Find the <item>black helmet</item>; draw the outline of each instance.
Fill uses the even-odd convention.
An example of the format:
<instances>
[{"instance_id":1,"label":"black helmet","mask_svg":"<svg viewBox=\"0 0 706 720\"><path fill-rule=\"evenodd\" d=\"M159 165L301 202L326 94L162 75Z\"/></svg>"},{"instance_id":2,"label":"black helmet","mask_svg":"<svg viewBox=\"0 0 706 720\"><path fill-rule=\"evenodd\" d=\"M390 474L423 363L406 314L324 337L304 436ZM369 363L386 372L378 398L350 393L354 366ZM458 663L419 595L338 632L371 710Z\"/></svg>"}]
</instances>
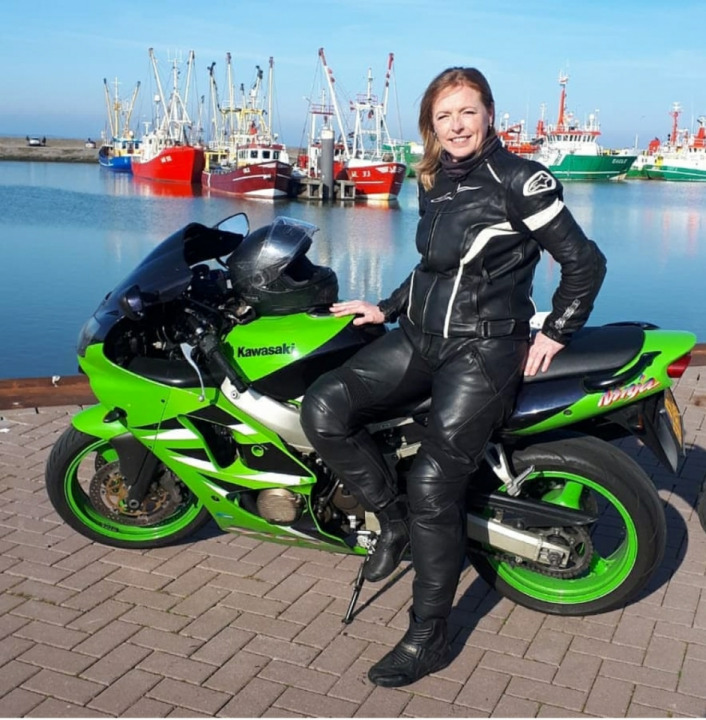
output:
<instances>
[{"instance_id":1,"label":"black helmet","mask_svg":"<svg viewBox=\"0 0 706 720\"><path fill-rule=\"evenodd\" d=\"M251 232L227 260L231 281L234 289L246 304L251 306L258 316L282 315L326 308L338 299L338 281L335 273L331 268L314 265L306 256L314 234L318 228L312 224L286 217L278 217L271 224Z\"/></svg>"}]
</instances>

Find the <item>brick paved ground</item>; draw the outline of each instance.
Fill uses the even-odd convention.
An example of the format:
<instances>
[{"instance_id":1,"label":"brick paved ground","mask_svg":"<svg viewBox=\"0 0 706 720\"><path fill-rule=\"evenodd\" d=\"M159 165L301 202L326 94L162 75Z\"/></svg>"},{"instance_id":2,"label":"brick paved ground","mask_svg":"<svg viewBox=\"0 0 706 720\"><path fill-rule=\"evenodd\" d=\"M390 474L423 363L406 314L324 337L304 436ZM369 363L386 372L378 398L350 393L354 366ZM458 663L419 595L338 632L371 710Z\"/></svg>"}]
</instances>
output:
<instances>
[{"instance_id":1,"label":"brick paved ground","mask_svg":"<svg viewBox=\"0 0 706 720\"><path fill-rule=\"evenodd\" d=\"M662 470L647 451L628 441L623 444L652 475L666 504L669 527L668 551L659 575L639 602L617 612L586 618L549 617L524 609L492 593L470 567L464 572L452 623L459 655L449 668L404 690L377 689L367 681L366 670L402 636L411 594L411 573L406 568L386 590L367 585L360 599L365 606L350 626L341 624L359 562L354 558L263 543L209 529L192 542L160 551L122 551L91 543L60 523L43 490L44 464L51 445L67 425L75 407L5 411L0 424L0 713L4 717L328 716L395 717L570 717L703 717L706 713L706 538L691 508L706 470L706 367L691 368L676 389L684 413L690 452L678 479Z\"/></svg>"}]
</instances>

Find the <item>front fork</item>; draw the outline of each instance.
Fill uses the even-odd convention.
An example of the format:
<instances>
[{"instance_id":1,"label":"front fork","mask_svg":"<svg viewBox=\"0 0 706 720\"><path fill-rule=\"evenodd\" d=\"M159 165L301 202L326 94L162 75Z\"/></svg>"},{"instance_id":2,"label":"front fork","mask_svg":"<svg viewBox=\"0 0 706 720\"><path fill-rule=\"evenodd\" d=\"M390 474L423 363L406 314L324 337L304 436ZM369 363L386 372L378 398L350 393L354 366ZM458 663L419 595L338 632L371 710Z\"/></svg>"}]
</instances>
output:
<instances>
[{"instance_id":1,"label":"front fork","mask_svg":"<svg viewBox=\"0 0 706 720\"><path fill-rule=\"evenodd\" d=\"M95 405L75 415L72 419L73 426L85 434L107 440L116 452L120 465L120 470L128 487L127 506L133 510L139 508L148 490L158 463L158 458L132 434L126 431L124 423L124 413L116 409L108 410L104 405Z\"/></svg>"}]
</instances>

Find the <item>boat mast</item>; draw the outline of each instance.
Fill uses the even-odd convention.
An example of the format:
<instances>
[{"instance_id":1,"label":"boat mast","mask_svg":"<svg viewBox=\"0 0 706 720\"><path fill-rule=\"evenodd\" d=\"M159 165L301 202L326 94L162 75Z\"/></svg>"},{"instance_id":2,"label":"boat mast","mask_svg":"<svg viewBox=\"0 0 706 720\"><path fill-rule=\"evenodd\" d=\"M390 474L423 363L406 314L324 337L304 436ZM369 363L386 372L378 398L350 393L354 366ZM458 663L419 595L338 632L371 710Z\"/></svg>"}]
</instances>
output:
<instances>
[{"instance_id":1,"label":"boat mast","mask_svg":"<svg viewBox=\"0 0 706 720\"><path fill-rule=\"evenodd\" d=\"M388 65L385 80L385 85L383 99L383 114L386 120L388 112L388 104L389 88L391 83L391 79L393 79L394 53L390 52L388 58ZM399 111L399 107L397 98L396 83L395 84L395 98L397 102L397 112L399 137L403 139L403 135L401 123L401 117ZM391 137L389 142L393 144ZM388 127L388 135L389 133L389 125Z\"/></svg>"},{"instance_id":2,"label":"boat mast","mask_svg":"<svg viewBox=\"0 0 706 720\"><path fill-rule=\"evenodd\" d=\"M193 65L195 58L195 54L192 49L189 53L189 57L187 63L187 74L184 97L182 103L182 108L184 115L188 122L189 118L186 109L188 106L188 98L190 89L191 81L191 77Z\"/></svg>"},{"instance_id":3,"label":"boat mast","mask_svg":"<svg viewBox=\"0 0 706 720\"><path fill-rule=\"evenodd\" d=\"M124 122L122 133L124 134L129 134L129 127L131 120L131 118L134 108L141 83L137 81L128 109Z\"/></svg>"},{"instance_id":4,"label":"boat mast","mask_svg":"<svg viewBox=\"0 0 706 720\"><path fill-rule=\"evenodd\" d=\"M394 58L394 53L389 53L388 59L388 63L386 72L383 96L382 109L383 115L387 116L387 109L389 90L390 82L390 78L392 70Z\"/></svg>"},{"instance_id":5,"label":"boat mast","mask_svg":"<svg viewBox=\"0 0 706 720\"><path fill-rule=\"evenodd\" d=\"M168 110L164 93L162 87L160 78L154 53L153 48L149 48L148 51L154 74L159 95L158 100L163 109L165 122L168 122Z\"/></svg>"},{"instance_id":6,"label":"boat mast","mask_svg":"<svg viewBox=\"0 0 706 720\"><path fill-rule=\"evenodd\" d=\"M540 118L538 119L535 132L535 136L538 138L543 138L546 134L545 119L546 107L546 103L541 103L540 108Z\"/></svg>"},{"instance_id":7,"label":"boat mast","mask_svg":"<svg viewBox=\"0 0 706 720\"><path fill-rule=\"evenodd\" d=\"M119 106L117 100L117 87L118 81L116 77L115 81L116 89L115 100L111 100L109 87L106 78L104 78L104 85L108 118L110 126L111 140L117 137L118 115Z\"/></svg>"},{"instance_id":8,"label":"boat mast","mask_svg":"<svg viewBox=\"0 0 706 720\"><path fill-rule=\"evenodd\" d=\"M566 85L568 81L569 76L560 71L559 82L561 88L558 119L557 122L557 130L562 131L564 130L565 116Z\"/></svg>"},{"instance_id":9,"label":"boat mast","mask_svg":"<svg viewBox=\"0 0 706 720\"><path fill-rule=\"evenodd\" d=\"M338 104L334 87L335 81L333 77L333 73L327 64L324 53L324 49L320 48L318 52L324 71L334 111L343 143L343 156L345 160L350 159L350 153L346 139L346 135Z\"/></svg>"},{"instance_id":10,"label":"boat mast","mask_svg":"<svg viewBox=\"0 0 706 720\"><path fill-rule=\"evenodd\" d=\"M228 144L233 145L236 141L235 137L236 131L233 121L233 115L237 113L235 98L235 88L233 83L232 66L232 58L229 51L226 56L228 92L228 108L223 112L227 113L227 120L225 126Z\"/></svg>"},{"instance_id":11,"label":"boat mast","mask_svg":"<svg viewBox=\"0 0 706 720\"><path fill-rule=\"evenodd\" d=\"M214 73L216 63L214 60L208 68L209 76L209 85L211 108L211 116L212 132L215 143L220 144L221 137L221 133L219 117L220 113L217 84Z\"/></svg>"},{"instance_id":12,"label":"boat mast","mask_svg":"<svg viewBox=\"0 0 706 720\"><path fill-rule=\"evenodd\" d=\"M672 130L670 140L670 144L674 146L678 145L678 119L682 111L680 103L674 102L672 111L668 114L673 118Z\"/></svg>"},{"instance_id":13,"label":"boat mast","mask_svg":"<svg viewBox=\"0 0 706 720\"><path fill-rule=\"evenodd\" d=\"M270 55L269 62L268 89L268 102L267 119L265 123L267 142L272 143L274 140L272 127L273 97L273 70L274 64L273 57Z\"/></svg>"}]
</instances>

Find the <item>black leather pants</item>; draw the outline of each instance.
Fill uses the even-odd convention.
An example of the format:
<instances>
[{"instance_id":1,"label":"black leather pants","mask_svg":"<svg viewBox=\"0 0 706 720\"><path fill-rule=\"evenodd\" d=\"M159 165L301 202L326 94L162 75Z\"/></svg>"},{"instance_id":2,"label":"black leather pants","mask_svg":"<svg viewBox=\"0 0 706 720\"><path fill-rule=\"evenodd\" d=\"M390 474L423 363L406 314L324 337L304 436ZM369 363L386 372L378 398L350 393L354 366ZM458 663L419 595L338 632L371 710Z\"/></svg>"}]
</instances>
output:
<instances>
[{"instance_id":1,"label":"black leather pants","mask_svg":"<svg viewBox=\"0 0 706 720\"><path fill-rule=\"evenodd\" d=\"M465 496L470 477L476 469L491 435L511 411L521 378L528 345L527 339L499 338L445 338L422 334L403 317L400 328L391 331L360 351L342 367L322 376L308 389L302 404L302 428L319 455L342 480L367 511L378 512L397 496L397 481L364 425L394 415L395 407L431 396L432 400L427 431L407 477L411 546L415 577L413 584L413 610L419 619L446 618L451 609L466 551Z\"/></svg>"}]
</instances>

